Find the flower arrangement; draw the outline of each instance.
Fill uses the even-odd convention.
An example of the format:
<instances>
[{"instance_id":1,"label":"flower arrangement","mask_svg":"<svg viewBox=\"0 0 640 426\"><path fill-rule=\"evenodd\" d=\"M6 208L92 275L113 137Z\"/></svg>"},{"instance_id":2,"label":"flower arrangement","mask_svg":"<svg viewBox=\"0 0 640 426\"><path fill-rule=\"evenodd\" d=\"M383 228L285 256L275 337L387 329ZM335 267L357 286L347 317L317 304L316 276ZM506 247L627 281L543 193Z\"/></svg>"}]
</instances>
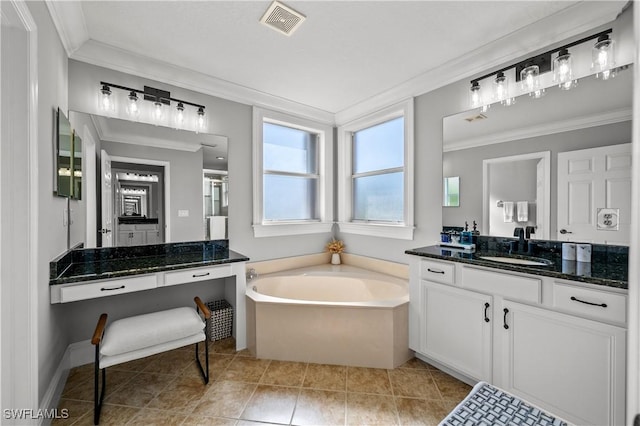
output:
<instances>
[{"instance_id":1,"label":"flower arrangement","mask_svg":"<svg viewBox=\"0 0 640 426\"><path fill-rule=\"evenodd\" d=\"M342 253L344 250L344 243L340 240L338 240L332 239L326 246L328 252L332 253Z\"/></svg>"}]
</instances>

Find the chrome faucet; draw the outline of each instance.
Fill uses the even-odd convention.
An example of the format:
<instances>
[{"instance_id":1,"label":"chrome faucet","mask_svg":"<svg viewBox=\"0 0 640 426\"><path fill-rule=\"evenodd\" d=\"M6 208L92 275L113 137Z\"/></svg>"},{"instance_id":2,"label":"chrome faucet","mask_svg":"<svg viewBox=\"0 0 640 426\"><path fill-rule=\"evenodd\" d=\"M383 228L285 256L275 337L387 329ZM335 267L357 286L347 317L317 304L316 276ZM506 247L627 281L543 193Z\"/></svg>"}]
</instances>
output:
<instances>
[{"instance_id":1,"label":"chrome faucet","mask_svg":"<svg viewBox=\"0 0 640 426\"><path fill-rule=\"evenodd\" d=\"M254 268L250 268L246 273L246 277L247 281L249 281L253 279L258 277L258 274Z\"/></svg>"}]
</instances>

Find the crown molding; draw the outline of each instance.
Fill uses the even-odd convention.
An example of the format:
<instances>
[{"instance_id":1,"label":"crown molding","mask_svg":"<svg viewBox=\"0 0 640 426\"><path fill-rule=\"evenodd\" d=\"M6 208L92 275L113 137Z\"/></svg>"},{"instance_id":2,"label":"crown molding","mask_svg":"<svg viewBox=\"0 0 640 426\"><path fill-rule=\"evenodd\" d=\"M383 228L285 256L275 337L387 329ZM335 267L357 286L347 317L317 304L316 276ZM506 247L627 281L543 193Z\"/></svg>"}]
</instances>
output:
<instances>
[{"instance_id":1,"label":"crown molding","mask_svg":"<svg viewBox=\"0 0 640 426\"><path fill-rule=\"evenodd\" d=\"M465 140L451 144L443 144L443 152L448 152L525 139L576 130L623 122L632 120L633 116L633 112L631 108L625 108L571 119L552 122L525 128L520 128L503 132L495 133Z\"/></svg>"},{"instance_id":2,"label":"crown molding","mask_svg":"<svg viewBox=\"0 0 640 426\"><path fill-rule=\"evenodd\" d=\"M593 2L587 1L572 5L552 15L513 32L495 41L415 77L395 87L380 93L335 114L335 124L339 126L409 97L421 95L453 83L485 73L487 70L496 69L505 64L531 55L534 51L524 51L532 46L538 49L561 42L615 20L626 3L618 1L606 2Z\"/></svg>"},{"instance_id":3,"label":"crown molding","mask_svg":"<svg viewBox=\"0 0 640 426\"><path fill-rule=\"evenodd\" d=\"M333 125L334 121L333 113L242 86L198 72L130 52L102 43L89 39L82 47L74 52L69 58L133 75L159 81L189 90L253 106L257 106L298 116L326 124Z\"/></svg>"},{"instance_id":4,"label":"crown molding","mask_svg":"<svg viewBox=\"0 0 640 426\"><path fill-rule=\"evenodd\" d=\"M89 40L89 34L80 2L68 1L64 1L44 0L57 31L68 57L69 57L86 42Z\"/></svg>"}]
</instances>

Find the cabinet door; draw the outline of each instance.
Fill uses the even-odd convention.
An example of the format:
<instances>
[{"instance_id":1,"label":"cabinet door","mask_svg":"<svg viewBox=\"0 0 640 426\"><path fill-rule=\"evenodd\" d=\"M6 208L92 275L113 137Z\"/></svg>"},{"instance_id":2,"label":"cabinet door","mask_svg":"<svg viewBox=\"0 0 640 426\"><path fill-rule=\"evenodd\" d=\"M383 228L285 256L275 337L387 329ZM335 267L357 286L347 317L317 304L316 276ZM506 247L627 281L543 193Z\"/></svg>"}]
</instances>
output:
<instances>
[{"instance_id":1,"label":"cabinet door","mask_svg":"<svg viewBox=\"0 0 640 426\"><path fill-rule=\"evenodd\" d=\"M160 242L159 235L159 231L155 230L147 230L146 233L146 244L159 244Z\"/></svg>"},{"instance_id":2,"label":"cabinet door","mask_svg":"<svg viewBox=\"0 0 640 426\"><path fill-rule=\"evenodd\" d=\"M421 281L421 319L422 323L421 348L424 354L472 378L479 380L491 380L492 333L491 322L491 311L492 297L483 294L425 281Z\"/></svg>"},{"instance_id":3,"label":"cabinet door","mask_svg":"<svg viewBox=\"0 0 640 426\"><path fill-rule=\"evenodd\" d=\"M625 400L625 329L593 321L513 302L504 302L502 337L502 350L503 383L497 383L503 388L575 424L610 425L624 423Z\"/></svg>"},{"instance_id":4,"label":"cabinet door","mask_svg":"<svg viewBox=\"0 0 640 426\"><path fill-rule=\"evenodd\" d=\"M146 231L139 231L138 230L130 232L130 240L129 245L142 245L146 244Z\"/></svg>"}]
</instances>

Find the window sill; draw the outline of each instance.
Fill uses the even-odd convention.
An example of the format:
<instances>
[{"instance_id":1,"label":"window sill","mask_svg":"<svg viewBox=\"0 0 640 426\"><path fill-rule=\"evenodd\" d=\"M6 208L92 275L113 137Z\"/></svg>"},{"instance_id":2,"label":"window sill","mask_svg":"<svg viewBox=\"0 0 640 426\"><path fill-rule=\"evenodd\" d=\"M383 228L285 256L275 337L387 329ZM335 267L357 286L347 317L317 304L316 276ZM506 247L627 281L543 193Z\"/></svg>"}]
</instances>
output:
<instances>
[{"instance_id":1,"label":"window sill","mask_svg":"<svg viewBox=\"0 0 640 426\"><path fill-rule=\"evenodd\" d=\"M339 222L339 228L340 232L378 237L392 238L406 240L413 240L413 235L415 227L404 225L398 225L375 223L365 223L343 222Z\"/></svg>"},{"instance_id":2,"label":"window sill","mask_svg":"<svg viewBox=\"0 0 640 426\"><path fill-rule=\"evenodd\" d=\"M299 235L322 233L330 233L334 222L310 222L308 223L284 223L262 224L257 224L253 225L254 235L255 238L280 236Z\"/></svg>"}]
</instances>

